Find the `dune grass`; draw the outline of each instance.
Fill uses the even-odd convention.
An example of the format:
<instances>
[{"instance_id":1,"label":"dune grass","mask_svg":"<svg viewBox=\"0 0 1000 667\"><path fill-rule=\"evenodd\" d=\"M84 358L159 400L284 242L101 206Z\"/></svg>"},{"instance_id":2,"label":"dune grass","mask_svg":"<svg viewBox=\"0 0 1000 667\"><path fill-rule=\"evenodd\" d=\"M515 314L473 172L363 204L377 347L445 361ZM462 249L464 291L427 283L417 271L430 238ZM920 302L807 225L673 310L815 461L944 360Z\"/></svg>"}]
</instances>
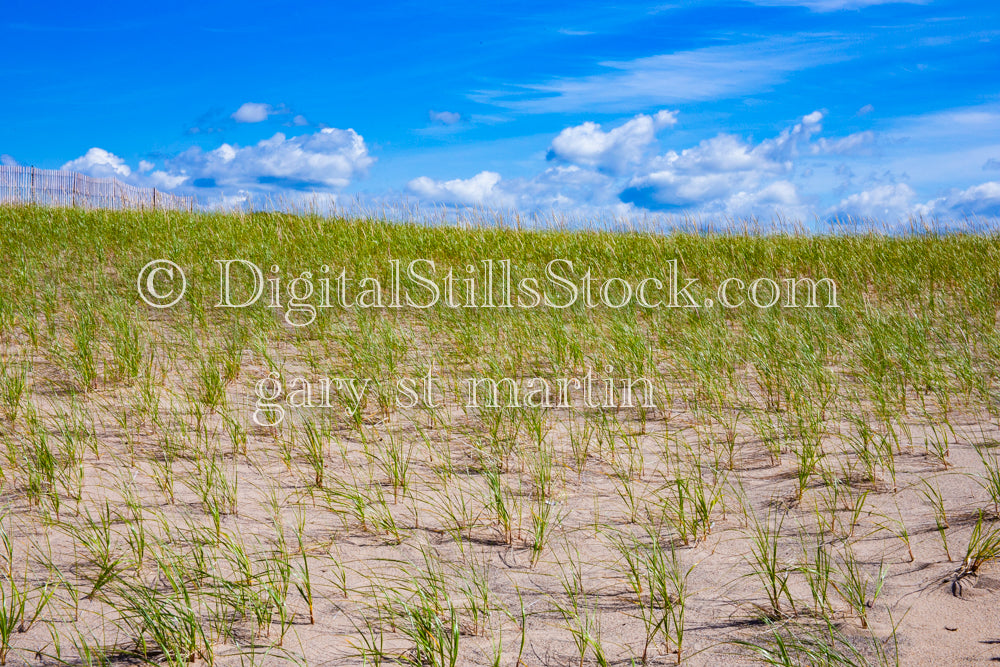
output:
<instances>
[{"instance_id":1,"label":"dune grass","mask_svg":"<svg viewBox=\"0 0 1000 667\"><path fill-rule=\"evenodd\" d=\"M988 235L882 235L713 234L443 227L277 213L122 212L0 206L0 614L0 666L44 659L76 665L139 660L155 664L321 662L334 657L344 664L714 664L733 657L773 664L905 664L905 601L892 583L915 558L966 586L997 558L998 513L1000 238ZM672 260L700 304L725 280L828 278L836 283L838 307L586 308L322 308L309 326L292 326L266 296L248 309L221 309L217 260L238 258L277 272L285 283L306 271L393 280L392 261L430 260L461 278L484 259L511 260L519 275L544 279L547 264L558 257L603 280L667 276ZM654 404L629 407L466 405L463 380L583 378L589 371L603 377L649 379ZM267 377L370 379L369 389L335 384L329 408L289 411L279 426L254 423L256 383ZM172 309L152 309L139 299L135 279L145 264L163 257L184 268L189 284L184 300ZM413 402L399 402L399 379L414 378ZM966 544L965 560L957 570L949 546ZM429 398L419 380L429 375L437 379Z\"/></svg>"}]
</instances>

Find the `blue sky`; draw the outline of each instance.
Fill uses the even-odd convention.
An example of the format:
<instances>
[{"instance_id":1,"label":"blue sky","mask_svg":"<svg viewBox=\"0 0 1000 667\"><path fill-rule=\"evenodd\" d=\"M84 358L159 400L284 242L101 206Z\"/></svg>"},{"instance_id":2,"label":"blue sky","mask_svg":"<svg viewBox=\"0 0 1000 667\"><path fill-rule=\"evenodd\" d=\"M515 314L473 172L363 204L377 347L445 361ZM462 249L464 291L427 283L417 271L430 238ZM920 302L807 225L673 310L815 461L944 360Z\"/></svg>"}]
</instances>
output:
<instances>
[{"instance_id":1,"label":"blue sky","mask_svg":"<svg viewBox=\"0 0 1000 667\"><path fill-rule=\"evenodd\" d=\"M483 207L585 219L693 214L705 218L783 216L808 222L850 215L882 218L1000 216L1000 8L995 3L952 0L885 2L877 0L723 0L618 4L521 2L483 7L468 2L322 3L293 7L277 2L175 4L14 2L0 16L4 63L0 70L0 159L42 167L71 169L197 196L207 206L271 199L294 205L313 200L417 203L425 211L442 205Z\"/></svg>"}]
</instances>

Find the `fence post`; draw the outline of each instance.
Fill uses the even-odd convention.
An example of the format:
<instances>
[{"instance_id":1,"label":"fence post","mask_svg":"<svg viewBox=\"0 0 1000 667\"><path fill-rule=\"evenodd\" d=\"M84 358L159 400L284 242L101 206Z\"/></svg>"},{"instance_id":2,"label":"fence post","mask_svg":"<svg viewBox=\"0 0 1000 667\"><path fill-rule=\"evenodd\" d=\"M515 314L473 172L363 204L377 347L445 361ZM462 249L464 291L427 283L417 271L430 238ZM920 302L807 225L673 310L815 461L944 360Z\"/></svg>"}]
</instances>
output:
<instances>
[{"instance_id":1,"label":"fence post","mask_svg":"<svg viewBox=\"0 0 1000 667\"><path fill-rule=\"evenodd\" d=\"M31 165L30 170L31 203L34 204L36 203L35 174L35 168Z\"/></svg>"},{"instance_id":2,"label":"fence post","mask_svg":"<svg viewBox=\"0 0 1000 667\"><path fill-rule=\"evenodd\" d=\"M155 187L153 188L152 199L152 206L154 210L157 208L157 191Z\"/></svg>"}]
</instances>

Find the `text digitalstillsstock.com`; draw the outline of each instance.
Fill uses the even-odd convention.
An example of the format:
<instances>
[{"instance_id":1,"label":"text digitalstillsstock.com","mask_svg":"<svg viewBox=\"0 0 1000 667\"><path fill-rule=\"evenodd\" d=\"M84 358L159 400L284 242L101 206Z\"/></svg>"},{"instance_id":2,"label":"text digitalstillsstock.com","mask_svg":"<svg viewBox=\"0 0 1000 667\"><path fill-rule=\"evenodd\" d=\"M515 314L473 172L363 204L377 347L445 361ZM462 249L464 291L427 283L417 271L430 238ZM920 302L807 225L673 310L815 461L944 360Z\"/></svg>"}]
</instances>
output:
<instances>
[{"instance_id":1,"label":"text digitalstillsstock.com","mask_svg":"<svg viewBox=\"0 0 1000 667\"><path fill-rule=\"evenodd\" d=\"M544 266L543 276L518 276L510 259L486 259L465 265L461 270L440 268L430 259L391 260L384 276L351 276L346 268L336 270L327 265L289 277L275 264L267 271L247 259L216 260L219 282L217 308L242 309L261 303L282 311L287 325L300 327L312 324L323 309L476 308L517 309L549 308L564 309L579 305L588 308L710 308L717 305L724 308L838 308L836 283L830 278L726 278L705 298L698 278L682 277L678 259L666 260L659 276L599 278L589 267L579 272L570 259L553 259ZM180 302L188 285L182 269L168 260L153 260L141 270L136 284L144 302L158 308L168 308Z\"/></svg>"}]
</instances>

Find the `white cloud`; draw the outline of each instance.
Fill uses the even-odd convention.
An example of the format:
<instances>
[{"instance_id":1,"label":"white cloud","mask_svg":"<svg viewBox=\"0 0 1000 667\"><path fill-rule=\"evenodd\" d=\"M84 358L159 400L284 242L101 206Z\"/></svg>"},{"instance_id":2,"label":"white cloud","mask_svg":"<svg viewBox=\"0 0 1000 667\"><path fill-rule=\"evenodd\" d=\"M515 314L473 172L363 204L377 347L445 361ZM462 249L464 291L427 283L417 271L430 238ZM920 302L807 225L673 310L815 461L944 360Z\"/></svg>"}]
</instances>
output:
<instances>
[{"instance_id":1,"label":"white cloud","mask_svg":"<svg viewBox=\"0 0 1000 667\"><path fill-rule=\"evenodd\" d=\"M583 110L620 112L653 106L668 106L687 102L732 98L767 90L793 72L844 59L846 51L828 38L823 44L806 36L796 38L776 39L760 42L709 47L624 61L601 62L604 72L585 77L556 79L544 83L515 86L502 90L484 90L472 94L474 100L532 113L566 112Z\"/></svg>"},{"instance_id":2,"label":"white cloud","mask_svg":"<svg viewBox=\"0 0 1000 667\"><path fill-rule=\"evenodd\" d=\"M549 149L548 157L583 166L601 169L617 174L623 173L628 167L638 164L643 158L648 148L655 140L655 134L658 130L676 125L677 112L662 110L652 116L640 114L619 127L605 132L598 123L588 122L562 130L553 140Z\"/></svg>"},{"instance_id":3,"label":"white cloud","mask_svg":"<svg viewBox=\"0 0 1000 667\"><path fill-rule=\"evenodd\" d=\"M502 178L498 170L471 169L452 179L413 178L405 190L423 203L515 210L527 214L554 213L581 220L611 216L669 218L686 213L713 217L780 216L809 221L815 214L856 218L903 219L917 215L944 220L967 216L1000 217L1000 183L995 180L969 187L983 178L983 169L1000 168L998 146L989 130L1000 126L1000 108L989 105L914 117L880 132L863 131L843 136L824 136L825 111L814 110L764 139L727 133L677 146L676 134L658 133L677 124L677 111L640 114L611 123L583 122L549 136L547 167L530 176ZM262 202L277 195L287 205L323 198L331 202L375 162L363 138L352 129L327 128L292 137L279 133L246 147L226 142L209 151L195 146L170 159L140 160L136 169L114 154L96 147L63 167L97 176L114 176L135 184L197 195L202 203ZM538 161L545 138L523 137L518 150ZM449 127L447 115L427 131L450 132L477 121L473 116ZM280 107L267 113L286 113L295 125L291 112ZM962 164L964 171L953 173L952 164ZM466 155L483 155L481 146ZM913 159L928 154L933 160Z\"/></svg>"},{"instance_id":4,"label":"white cloud","mask_svg":"<svg viewBox=\"0 0 1000 667\"><path fill-rule=\"evenodd\" d=\"M603 173L573 165L556 165L531 178L514 179L510 181L504 182L505 190L515 201L520 210L541 212L558 211L574 213L604 211L612 210L624 206L617 196L619 187L616 179Z\"/></svg>"},{"instance_id":5,"label":"white cloud","mask_svg":"<svg viewBox=\"0 0 1000 667\"><path fill-rule=\"evenodd\" d=\"M132 170L123 159L101 148L93 147L82 156L66 163L61 168L65 170L74 171L96 177L112 177L127 178L132 174Z\"/></svg>"},{"instance_id":6,"label":"white cloud","mask_svg":"<svg viewBox=\"0 0 1000 667\"><path fill-rule=\"evenodd\" d=\"M828 211L830 216L874 219L889 221L907 218L915 212L914 201L916 194L912 188L903 182L879 185L867 190L853 194L841 200L839 204Z\"/></svg>"},{"instance_id":7,"label":"white cloud","mask_svg":"<svg viewBox=\"0 0 1000 667\"><path fill-rule=\"evenodd\" d=\"M618 181L607 174L573 165L555 165L530 178L502 179L498 173L486 171L467 179L439 180L422 177L411 180L406 189L424 204L433 207L444 204L462 208L466 207L518 212L526 217L521 221L529 225L540 216L551 224L554 215L560 221L572 220L596 226L645 217L646 213L618 199Z\"/></svg>"},{"instance_id":8,"label":"white cloud","mask_svg":"<svg viewBox=\"0 0 1000 667\"><path fill-rule=\"evenodd\" d=\"M499 173L488 171L483 171L468 179L436 180L424 176L413 179L407 185L408 190L419 197L433 202L464 205L500 207L506 208L514 205L514 199L497 187L502 179Z\"/></svg>"},{"instance_id":9,"label":"white cloud","mask_svg":"<svg viewBox=\"0 0 1000 667\"><path fill-rule=\"evenodd\" d=\"M771 184L757 192L755 201L762 203L779 205L791 207L799 204L799 200L797 188L790 181L782 180Z\"/></svg>"},{"instance_id":10,"label":"white cloud","mask_svg":"<svg viewBox=\"0 0 1000 667\"><path fill-rule=\"evenodd\" d=\"M809 141L821 128L823 112L815 111L803 117L799 122L784 130L777 136L754 145L734 135L721 134L680 152L670 151L651 160L631 178L621 198L644 208L684 210L706 209L715 211L731 209L733 205L742 210L749 204L765 205L784 203L798 204L798 197L788 179L776 180L793 171L795 158L800 154L802 146L815 146Z\"/></svg>"},{"instance_id":11,"label":"white cloud","mask_svg":"<svg viewBox=\"0 0 1000 667\"><path fill-rule=\"evenodd\" d=\"M274 113L274 109L269 104L248 102L241 105L230 117L239 123L257 123L265 121L270 114Z\"/></svg>"},{"instance_id":12,"label":"white cloud","mask_svg":"<svg viewBox=\"0 0 1000 667\"><path fill-rule=\"evenodd\" d=\"M864 116L869 114L874 111L874 106L871 104L866 104L858 110L856 116Z\"/></svg>"},{"instance_id":13,"label":"white cloud","mask_svg":"<svg viewBox=\"0 0 1000 667\"><path fill-rule=\"evenodd\" d=\"M187 180L187 176L183 174L170 174L161 170L156 170L146 175L145 182L157 188L165 190L172 190L178 188Z\"/></svg>"},{"instance_id":14,"label":"white cloud","mask_svg":"<svg viewBox=\"0 0 1000 667\"><path fill-rule=\"evenodd\" d=\"M820 138L825 112L813 111L769 138L755 142L730 134L720 134L688 148L655 154L656 130L677 123L675 112L636 116L608 131L592 121L564 129L551 141L548 158L563 161L530 178L503 179L497 172L485 171L467 179L439 180L423 177L410 181L407 190L424 202L507 208L536 213L560 210L581 219L584 215L624 214L634 218L648 215L692 213L731 216L791 216L802 221L811 217L816 198L803 194L798 179L812 176L810 161L825 154L858 152L876 139L872 133L859 133L840 138Z\"/></svg>"},{"instance_id":15,"label":"white cloud","mask_svg":"<svg viewBox=\"0 0 1000 667\"><path fill-rule=\"evenodd\" d=\"M587 206L588 210L611 209L624 206L617 198L618 187L617 180L606 174L574 165L555 165L530 178L520 178L505 180L496 172L484 171L468 179L439 180L423 177L410 180L406 189L425 203L514 209L525 212L578 211Z\"/></svg>"},{"instance_id":16,"label":"white cloud","mask_svg":"<svg viewBox=\"0 0 1000 667\"><path fill-rule=\"evenodd\" d=\"M923 203L916 203L917 194L909 185L901 183L882 184L849 196L827 212L831 215L877 219L881 221L903 220L919 217L928 220L954 221L970 216L1000 218L1000 182L991 181L964 189L954 188L944 195Z\"/></svg>"},{"instance_id":17,"label":"white cloud","mask_svg":"<svg viewBox=\"0 0 1000 667\"><path fill-rule=\"evenodd\" d=\"M63 165L64 169L101 177L113 176L135 185L193 194L204 204L215 206L262 199L279 193L282 201L291 205L314 201L317 194L333 202L335 194L356 178L364 175L375 160L369 153L363 138L352 129L325 128L314 133L291 137L278 133L253 145L243 147L226 143L206 152L199 147L193 147L166 161L160 170L152 161L141 160L135 172L119 157L101 148L92 148L84 155Z\"/></svg>"},{"instance_id":18,"label":"white cloud","mask_svg":"<svg viewBox=\"0 0 1000 667\"><path fill-rule=\"evenodd\" d=\"M788 180L778 180L756 190L735 192L716 204L717 208L727 216L751 216L761 212L776 213L785 216L794 216L800 219L806 217L807 211L802 205L797 187Z\"/></svg>"},{"instance_id":19,"label":"white cloud","mask_svg":"<svg viewBox=\"0 0 1000 667\"><path fill-rule=\"evenodd\" d=\"M762 142L754 151L760 156L776 162L780 161L785 163L786 168L790 168L792 160L799 155L800 145L808 144L813 136L820 132L822 128L821 122L826 114L822 111L816 110L802 117L800 121L789 128L785 128L777 137Z\"/></svg>"},{"instance_id":20,"label":"white cloud","mask_svg":"<svg viewBox=\"0 0 1000 667\"><path fill-rule=\"evenodd\" d=\"M204 152L198 147L191 148L169 161L168 166L171 174L184 174L194 179L202 179L199 184L257 189L300 189L321 188L340 189L347 186L352 179L365 173L374 160L369 154L363 138L352 129L323 128L319 132L288 138L282 132L251 146L241 147L225 143L212 151Z\"/></svg>"},{"instance_id":21,"label":"white cloud","mask_svg":"<svg viewBox=\"0 0 1000 667\"><path fill-rule=\"evenodd\" d=\"M870 153L876 141L876 136L874 132L870 131L863 131L846 136L842 138L831 140L824 138L819 138L815 143L814 148L814 152L819 153L843 155L851 154Z\"/></svg>"},{"instance_id":22,"label":"white cloud","mask_svg":"<svg viewBox=\"0 0 1000 667\"><path fill-rule=\"evenodd\" d=\"M859 9L867 6L896 3L901 4L924 4L929 0L749 0L756 4L766 6L801 6L816 12L828 12L853 9Z\"/></svg>"},{"instance_id":23,"label":"white cloud","mask_svg":"<svg viewBox=\"0 0 1000 667\"><path fill-rule=\"evenodd\" d=\"M11 156L7 154L0 154L0 166L19 166L18 161Z\"/></svg>"},{"instance_id":24,"label":"white cloud","mask_svg":"<svg viewBox=\"0 0 1000 667\"><path fill-rule=\"evenodd\" d=\"M937 198L918 208L918 212L926 217L937 216L957 217L972 216L1000 217L1000 182L991 181L967 188L963 190L955 189L943 197Z\"/></svg>"},{"instance_id":25,"label":"white cloud","mask_svg":"<svg viewBox=\"0 0 1000 667\"><path fill-rule=\"evenodd\" d=\"M444 125L453 125L457 123L461 120L461 116L458 112L442 111L437 111L431 110L429 113L429 117L432 122Z\"/></svg>"}]
</instances>

